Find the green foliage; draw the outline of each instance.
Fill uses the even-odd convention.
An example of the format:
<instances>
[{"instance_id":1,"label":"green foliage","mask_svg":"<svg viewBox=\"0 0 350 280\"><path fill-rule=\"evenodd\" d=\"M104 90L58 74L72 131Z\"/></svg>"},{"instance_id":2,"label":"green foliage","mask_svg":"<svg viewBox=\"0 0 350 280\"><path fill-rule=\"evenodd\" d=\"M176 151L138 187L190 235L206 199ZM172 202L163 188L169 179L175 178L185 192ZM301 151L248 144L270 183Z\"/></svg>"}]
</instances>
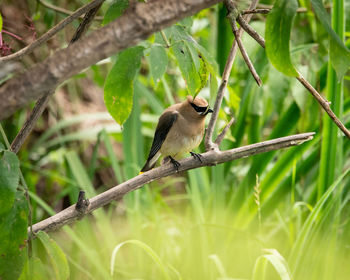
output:
<instances>
[{"instance_id":1,"label":"green foliage","mask_svg":"<svg viewBox=\"0 0 350 280\"><path fill-rule=\"evenodd\" d=\"M330 52L329 50L330 57L330 61L337 74L338 80L342 78L349 68L350 66L350 52L343 42L341 38L332 28L329 16L325 9L321 0L311 0L312 6L318 18L329 35L330 45ZM344 12L344 8L342 8L339 14L337 13L336 21L343 22L344 18L343 17ZM341 23L342 27L344 25Z\"/></svg>"},{"instance_id":2,"label":"green foliage","mask_svg":"<svg viewBox=\"0 0 350 280\"><path fill-rule=\"evenodd\" d=\"M27 255L27 227L28 205L23 192L17 190L15 200L11 208L7 211L0 214L0 279L17 279L21 274Z\"/></svg>"},{"instance_id":3,"label":"green foliage","mask_svg":"<svg viewBox=\"0 0 350 280\"><path fill-rule=\"evenodd\" d=\"M200 51L200 49L194 40L190 37L185 28L179 25L176 25L168 29L167 33L172 43L172 47L171 48L175 56L183 77L186 83L186 87L189 93L195 97L207 83L209 72L208 60Z\"/></svg>"},{"instance_id":4,"label":"green foliage","mask_svg":"<svg viewBox=\"0 0 350 280\"><path fill-rule=\"evenodd\" d=\"M10 210L13 205L15 198L15 196L19 181L19 172L20 174L19 165L19 161L16 155L12 152L4 150L4 149L0 142L0 203L1 207L0 210L0 215Z\"/></svg>"},{"instance_id":5,"label":"green foliage","mask_svg":"<svg viewBox=\"0 0 350 280\"><path fill-rule=\"evenodd\" d=\"M132 109L133 86L135 77L140 67L141 59L143 55L144 48L140 46L130 48L120 53L116 62L106 78L104 89L104 99L107 109L114 119L121 125L126 121L130 114Z\"/></svg>"},{"instance_id":6,"label":"green foliage","mask_svg":"<svg viewBox=\"0 0 350 280\"><path fill-rule=\"evenodd\" d=\"M128 6L129 4L129 0L114 0L109 7L104 16L104 18L102 24L105 25L116 19L122 15L124 11Z\"/></svg>"},{"instance_id":7,"label":"green foliage","mask_svg":"<svg viewBox=\"0 0 350 280\"><path fill-rule=\"evenodd\" d=\"M55 279L69 279L70 272L67 260L65 255L61 248L58 246L56 242L52 239L44 232L40 231L36 235L40 240L44 246L46 252L52 268L52 271L55 273L50 277L50 279L53 275Z\"/></svg>"},{"instance_id":8,"label":"green foliage","mask_svg":"<svg viewBox=\"0 0 350 280\"><path fill-rule=\"evenodd\" d=\"M298 4L296 0L276 0L272 10L268 14L266 22L265 36L266 42L266 54L270 61L276 69L288 76L299 76L293 65L290 55L290 37L293 20L295 16L297 10Z\"/></svg>"}]
</instances>

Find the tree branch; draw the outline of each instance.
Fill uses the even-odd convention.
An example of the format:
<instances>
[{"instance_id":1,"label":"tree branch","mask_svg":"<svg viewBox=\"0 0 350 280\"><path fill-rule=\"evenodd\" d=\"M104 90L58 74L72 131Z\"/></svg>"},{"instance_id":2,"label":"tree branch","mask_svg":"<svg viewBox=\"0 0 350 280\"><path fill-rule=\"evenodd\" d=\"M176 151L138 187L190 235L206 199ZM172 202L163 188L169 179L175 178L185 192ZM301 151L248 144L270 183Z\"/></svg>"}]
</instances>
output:
<instances>
[{"instance_id":1,"label":"tree branch","mask_svg":"<svg viewBox=\"0 0 350 280\"><path fill-rule=\"evenodd\" d=\"M237 43L238 46L241 52L243 58L248 67L248 68L258 85L259 86L261 86L262 82L251 61L245 49L240 36L239 37L238 29L236 25L236 20L230 20L232 31L236 39Z\"/></svg>"},{"instance_id":2,"label":"tree branch","mask_svg":"<svg viewBox=\"0 0 350 280\"><path fill-rule=\"evenodd\" d=\"M317 101L333 121L339 128L343 133L346 136L350 139L350 132L344 125L337 117L334 113L330 107L330 102L329 102L308 82L299 72L297 77L296 78L311 94ZM243 18L238 16L237 20L243 29L254 39L264 48L265 48L265 41L263 37L262 37L251 27L249 25Z\"/></svg>"},{"instance_id":3,"label":"tree branch","mask_svg":"<svg viewBox=\"0 0 350 280\"><path fill-rule=\"evenodd\" d=\"M88 36L82 39L65 49L58 51L43 62L36 65L24 73L13 78L4 84L0 89L0 120L7 117L31 101L39 98L48 90L52 90L64 81L88 67L103 59L108 57L143 40L153 33L162 29L178 21L187 16L192 15L221 1L219 0L180 0L176 1L170 0L153 0L146 3L139 2L127 10L125 14L109 24L93 32Z\"/></svg>"},{"instance_id":4,"label":"tree branch","mask_svg":"<svg viewBox=\"0 0 350 280\"><path fill-rule=\"evenodd\" d=\"M232 67L237 51L237 43L236 39L235 39L230 50L225 66L222 76L221 84L220 84L214 106L212 115L210 119L208 127L205 135L205 139L204 143L207 151L211 150L218 149L218 144L214 143L212 139L214 130L221 106L225 91L228 82ZM258 3L258 0L253 0L250 5L249 9L255 9ZM229 1L225 1L226 8L231 12L231 9L228 8L228 5L235 5ZM241 36L244 31L240 28L238 31L236 38ZM252 15L246 15L245 19L248 23L252 16Z\"/></svg>"},{"instance_id":5,"label":"tree branch","mask_svg":"<svg viewBox=\"0 0 350 280\"><path fill-rule=\"evenodd\" d=\"M46 232L56 230L65 225L73 222L77 219L115 200L119 200L126 194L137 189L150 182L175 174L176 172L172 164L166 164L137 176L98 195L90 199L88 204L83 212L77 210L75 204L65 209L53 216L33 225L33 232L37 232L41 230ZM313 138L314 133L305 133L301 134L274 139L225 151L214 150L201 154L201 162L191 157L180 161L179 171L184 171L205 166L210 166L250 156L257 154L298 145Z\"/></svg>"},{"instance_id":6,"label":"tree branch","mask_svg":"<svg viewBox=\"0 0 350 280\"><path fill-rule=\"evenodd\" d=\"M23 48L15 53L8 55L9 56L0 57L0 66L2 62L3 62L16 59L19 59L25 55L31 52L36 48L47 41L52 37L58 32L64 28L73 21L93 8L97 6L102 4L105 0L93 0L93 1L87 4L79 9L70 16L64 19L59 23L44 34L39 38L27 46Z\"/></svg>"}]
</instances>

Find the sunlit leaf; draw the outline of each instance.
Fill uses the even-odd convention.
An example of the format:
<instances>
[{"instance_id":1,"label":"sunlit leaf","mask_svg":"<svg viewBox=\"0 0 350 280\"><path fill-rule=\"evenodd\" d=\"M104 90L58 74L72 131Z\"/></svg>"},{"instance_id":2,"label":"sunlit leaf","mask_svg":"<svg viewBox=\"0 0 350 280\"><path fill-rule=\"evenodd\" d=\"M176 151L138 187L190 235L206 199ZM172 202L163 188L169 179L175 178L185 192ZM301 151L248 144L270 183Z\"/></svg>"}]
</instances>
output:
<instances>
[{"instance_id":1,"label":"sunlit leaf","mask_svg":"<svg viewBox=\"0 0 350 280\"><path fill-rule=\"evenodd\" d=\"M121 125L124 123L131 113L133 102L133 87L134 79L140 67L142 57L144 48L139 46L130 48L120 53L116 62L106 78L104 89L104 99L107 109L114 119Z\"/></svg>"},{"instance_id":2,"label":"sunlit leaf","mask_svg":"<svg viewBox=\"0 0 350 280\"><path fill-rule=\"evenodd\" d=\"M17 157L13 152L7 151L2 151L3 155L0 154L0 206L1 204L0 210L0 214L10 210L14 202L16 190L18 186L19 180L19 161Z\"/></svg>"},{"instance_id":3,"label":"sunlit leaf","mask_svg":"<svg viewBox=\"0 0 350 280\"><path fill-rule=\"evenodd\" d=\"M69 278L70 272L67 260L65 255L61 248L60 248L54 240L49 237L49 235L44 232L40 231L36 235L40 240L44 246L48 256L51 263L52 270L53 270L56 277L56 279L60 279L64 280Z\"/></svg>"},{"instance_id":4,"label":"sunlit leaf","mask_svg":"<svg viewBox=\"0 0 350 280\"><path fill-rule=\"evenodd\" d=\"M21 274L27 253L26 241L27 243L27 223L28 211L27 202L24 196L24 193L17 191L14 204L10 210L0 215L0 279L17 279Z\"/></svg>"},{"instance_id":5,"label":"sunlit leaf","mask_svg":"<svg viewBox=\"0 0 350 280\"><path fill-rule=\"evenodd\" d=\"M297 76L298 74L293 65L291 60L290 53L290 38L292 23L297 10L298 4L296 0L276 0L276 1L272 9L267 16L265 33L266 45L266 52L269 59L273 66L278 70L286 75L291 76Z\"/></svg>"},{"instance_id":6,"label":"sunlit leaf","mask_svg":"<svg viewBox=\"0 0 350 280\"><path fill-rule=\"evenodd\" d=\"M129 5L129 1L127 0L115 0L109 7L104 17L102 24L105 25L116 19L122 15L124 11L128 6Z\"/></svg>"},{"instance_id":7,"label":"sunlit leaf","mask_svg":"<svg viewBox=\"0 0 350 280\"><path fill-rule=\"evenodd\" d=\"M323 26L326 30L329 35L330 43L330 59L331 63L337 74L338 79L342 78L350 66L350 52L336 33L332 28L331 25L329 16L323 5L321 0L311 0L312 6L318 18Z\"/></svg>"}]
</instances>

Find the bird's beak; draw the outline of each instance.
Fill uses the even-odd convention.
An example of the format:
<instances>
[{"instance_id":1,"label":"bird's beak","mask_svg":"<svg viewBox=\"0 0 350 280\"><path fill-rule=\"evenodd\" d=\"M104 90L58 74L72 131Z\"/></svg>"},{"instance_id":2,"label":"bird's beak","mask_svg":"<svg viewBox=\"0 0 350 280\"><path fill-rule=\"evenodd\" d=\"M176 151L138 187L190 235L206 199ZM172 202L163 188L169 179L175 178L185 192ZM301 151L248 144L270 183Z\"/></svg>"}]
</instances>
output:
<instances>
[{"instance_id":1,"label":"bird's beak","mask_svg":"<svg viewBox=\"0 0 350 280\"><path fill-rule=\"evenodd\" d=\"M213 113L213 110L209 108L207 112L208 113Z\"/></svg>"}]
</instances>

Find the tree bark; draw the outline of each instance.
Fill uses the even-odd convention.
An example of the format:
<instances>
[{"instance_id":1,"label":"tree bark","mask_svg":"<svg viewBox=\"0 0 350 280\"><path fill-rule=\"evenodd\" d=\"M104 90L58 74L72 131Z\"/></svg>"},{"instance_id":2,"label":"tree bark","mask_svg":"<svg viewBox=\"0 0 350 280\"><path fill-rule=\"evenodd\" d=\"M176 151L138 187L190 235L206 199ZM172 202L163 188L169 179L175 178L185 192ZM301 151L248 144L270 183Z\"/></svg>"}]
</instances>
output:
<instances>
[{"instance_id":1,"label":"tree bark","mask_svg":"<svg viewBox=\"0 0 350 280\"><path fill-rule=\"evenodd\" d=\"M103 59L108 57L145 39L153 33L167 27L183 18L194 14L203 9L220 2L220 0L152 0L145 3L138 3L128 9L123 16L103 27L93 32L93 33L65 49L58 51L43 62L36 65L24 73L15 77L9 81L0 88L0 120L4 119L28 103L41 97L44 93L55 89L58 85L79 72Z\"/></svg>"}]
</instances>

